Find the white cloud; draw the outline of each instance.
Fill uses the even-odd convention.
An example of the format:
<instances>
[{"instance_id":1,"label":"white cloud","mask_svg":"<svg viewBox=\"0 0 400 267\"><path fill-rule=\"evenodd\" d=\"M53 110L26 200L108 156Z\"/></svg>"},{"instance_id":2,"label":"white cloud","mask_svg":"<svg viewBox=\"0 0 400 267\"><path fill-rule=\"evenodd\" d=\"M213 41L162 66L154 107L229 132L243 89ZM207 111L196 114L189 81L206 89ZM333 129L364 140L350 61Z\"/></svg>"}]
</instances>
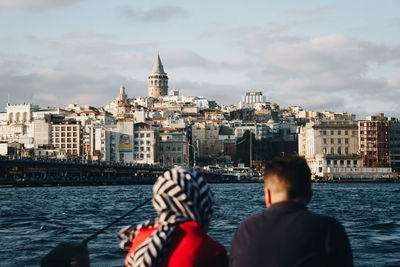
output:
<instances>
[{"instance_id":1,"label":"white cloud","mask_svg":"<svg viewBox=\"0 0 400 267\"><path fill-rule=\"evenodd\" d=\"M330 12L336 8L337 8L337 5L329 5L325 6L313 8L295 9L290 9L286 12L290 14L310 16L311 15L324 15L329 12Z\"/></svg>"},{"instance_id":2,"label":"white cloud","mask_svg":"<svg viewBox=\"0 0 400 267\"><path fill-rule=\"evenodd\" d=\"M391 115L400 116L400 112L396 107L400 94L400 74L396 75L399 71L400 55L400 45L387 45L360 40L341 34L335 34L310 38L299 39L293 42L279 42L271 44L266 36L266 31L259 29L254 31L253 42L249 42L246 35L241 36L236 42L241 45L246 54L247 58L259 59L252 67L248 67L248 76L256 87L267 91L266 95L273 101L283 106L294 105L303 105L306 109L347 111L348 110L364 115L365 110L374 113L384 110L389 111ZM372 65L386 66L385 70L391 67L390 77L384 74L379 76L370 75ZM275 40L279 40L280 35L286 33L284 28ZM355 107L354 102L359 108L359 112Z\"/></svg>"},{"instance_id":3,"label":"white cloud","mask_svg":"<svg viewBox=\"0 0 400 267\"><path fill-rule=\"evenodd\" d=\"M175 18L187 16L189 13L187 10L181 7L177 6L167 5L155 7L145 10L134 9L129 7L120 8L120 14L126 19L130 21L142 21L147 23L158 22L166 22Z\"/></svg>"},{"instance_id":4,"label":"white cloud","mask_svg":"<svg viewBox=\"0 0 400 267\"><path fill-rule=\"evenodd\" d=\"M37 10L49 8L53 8L70 5L82 0L1 0L0 3L0 8L20 9Z\"/></svg>"}]
</instances>

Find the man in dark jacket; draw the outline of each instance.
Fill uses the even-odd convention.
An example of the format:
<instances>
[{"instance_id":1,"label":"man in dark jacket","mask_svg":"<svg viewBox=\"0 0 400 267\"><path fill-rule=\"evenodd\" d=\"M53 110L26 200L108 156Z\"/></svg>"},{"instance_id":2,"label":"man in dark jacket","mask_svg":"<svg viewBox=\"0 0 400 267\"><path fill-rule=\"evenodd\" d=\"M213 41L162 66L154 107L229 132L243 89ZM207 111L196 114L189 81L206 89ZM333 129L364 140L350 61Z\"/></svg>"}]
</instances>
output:
<instances>
[{"instance_id":1,"label":"man in dark jacket","mask_svg":"<svg viewBox=\"0 0 400 267\"><path fill-rule=\"evenodd\" d=\"M275 159L270 167L266 168L264 179L264 187L267 210L251 217L242 222L234 236L231 245L230 265L234 267L277 266L353 266L352 252L349 241L343 228L336 220L331 217L315 214L307 210L306 205L310 202L312 194L311 187L311 172L304 158L296 155L290 155Z\"/></svg>"}]
</instances>

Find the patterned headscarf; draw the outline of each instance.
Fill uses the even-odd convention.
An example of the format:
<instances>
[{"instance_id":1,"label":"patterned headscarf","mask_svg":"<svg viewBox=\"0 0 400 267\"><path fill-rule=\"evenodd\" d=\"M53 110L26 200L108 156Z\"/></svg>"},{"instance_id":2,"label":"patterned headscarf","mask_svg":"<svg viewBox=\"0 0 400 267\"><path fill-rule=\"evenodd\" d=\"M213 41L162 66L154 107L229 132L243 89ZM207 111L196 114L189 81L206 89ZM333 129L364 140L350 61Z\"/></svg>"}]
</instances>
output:
<instances>
[{"instance_id":1,"label":"patterned headscarf","mask_svg":"<svg viewBox=\"0 0 400 267\"><path fill-rule=\"evenodd\" d=\"M175 167L159 177L153 187L153 205L158 215L156 219L147 221L141 224L126 227L119 231L118 237L124 239L121 243L121 247L125 249L129 248L134 238L141 229L160 225L158 229L128 256L124 262L126 266L156 266L160 265L162 258L166 251L172 239L173 233L179 223L189 221L194 221L203 228L207 228L209 222L213 211L214 197L207 182L194 171L180 167Z\"/></svg>"}]
</instances>

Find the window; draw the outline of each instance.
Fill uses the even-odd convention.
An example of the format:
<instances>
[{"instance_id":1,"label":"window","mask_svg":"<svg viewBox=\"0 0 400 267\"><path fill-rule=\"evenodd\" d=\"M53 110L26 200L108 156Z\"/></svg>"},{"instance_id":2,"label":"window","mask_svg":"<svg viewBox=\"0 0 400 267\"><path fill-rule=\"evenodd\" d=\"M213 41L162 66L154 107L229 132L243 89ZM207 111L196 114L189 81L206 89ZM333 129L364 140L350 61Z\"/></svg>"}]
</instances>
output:
<instances>
[{"instance_id":1,"label":"window","mask_svg":"<svg viewBox=\"0 0 400 267\"><path fill-rule=\"evenodd\" d=\"M329 159L327 159L327 165L330 165L331 164L331 160Z\"/></svg>"},{"instance_id":2,"label":"window","mask_svg":"<svg viewBox=\"0 0 400 267\"><path fill-rule=\"evenodd\" d=\"M347 138L345 138L345 144L346 144L350 143L348 141L350 140Z\"/></svg>"},{"instance_id":3,"label":"window","mask_svg":"<svg viewBox=\"0 0 400 267\"><path fill-rule=\"evenodd\" d=\"M329 140L332 141L329 143L334 144L334 139L333 138Z\"/></svg>"},{"instance_id":4,"label":"window","mask_svg":"<svg viewBox=\"0 0 400 267\"><path fill-rule=\"evenodd\" d=\"M351 160L347 160L347 166L350 166L351 162Z\"/></svg>"},{"instance_id":5,"label":"window","mask_svg":"<svg viewBox=\"0 0 400 267\"><path fill-rule=\"evenodd\" d=\"M323 140L324 145L325 144L327 144L327 139L325 137Z\"/></svg>"},{"instance_id":6,"label":"window","mask_svg":"<svg viewBox=\"0 0 400 267\"><path fill-rule=\"evenodd\" d=\"M331 154L334 154L334 149L335 148L331 147Z\"/></svg>"},{"instance_id":7,"label":"window","mask_svg":"<svg viewBox=\"0 0 400 267\"><path fill-rule=\"evenodd\" d=\"M144 133L141 133L140 136L142 139L144 137Z\"/></svg>"},{"instance_id":8,"label":"window","mask_svg":"<svg viewBox=\"0 0 400 267\"><path fill-rule=\"evenodd\" d=\"M353 165L356 166L357 164L357 160L353 160Z\"/></svg>"},{"instance_id":9,"label":"window","mask_svg":"<svg viewBox=\"0 0 400 267\"><path fill-rule=\"evenodd\" d=\"M347 155L349 153L348 148L347 146L345 149L345 154Z\"/></svg>"},{"instance_id":10,"label":"window","mask_svg":"<svg viewBox=\"0 0 400 267\"><path fill-rule=\"evenodd\" d=\"M348 131L346 129L345 134L346 135L348 135Z\"/></svg>"},{"instance_id":11,"label":"window","mask_svg":"<svg viewBox=\"0 0 400 267\"><path fill-rule=\"evenodd\" d=\"M340 135L341 135L341 130L338 130L337 134Z\"/></svg>"},{"instance_id":12,"label":"window","mask_svg":"<svg viewBox=\"0 0 400 267\"><path fill-rule=\"evenodd\" d=\"M338 154L341 155L341 151L342 153L341 148L341 147L338 147Z\"/></svg>"},{"instance_id":13,"label":"window","mask_svg":"<svg viewBox=\"0 0 400 267\"><path fill-rule=\"evenodd\" d=\"M340 165L344 166L342 165L344 165L344 160L340 160Z\"/></svg>"},{"instance_id":14,"label":"window","mask_svg":"<svg viewBox=\"0 0 400 267\"><path fill-rule=\"evenodd\" d=\"M342 139L338 138L338 144L341 144L341 140Z\"/></svg>"},{"instance_id":15,"label":"window","mask_svg":"<svg viewBox=\"0 0 400 267\"><path fill-rule=\"evenodd\" d=\"M332 129L330 132L331 135L334 135L334 131Z\"/></svg>"},{"instance_id":16,"label":"window","mask_svg":"<svg viewBox=\"0 0 400 267\"><path fill-rule=\"evenodd\" d=\"M147 132L146 137L150 137L150 133L148 133Z\"/></svg>"}]
</instances>

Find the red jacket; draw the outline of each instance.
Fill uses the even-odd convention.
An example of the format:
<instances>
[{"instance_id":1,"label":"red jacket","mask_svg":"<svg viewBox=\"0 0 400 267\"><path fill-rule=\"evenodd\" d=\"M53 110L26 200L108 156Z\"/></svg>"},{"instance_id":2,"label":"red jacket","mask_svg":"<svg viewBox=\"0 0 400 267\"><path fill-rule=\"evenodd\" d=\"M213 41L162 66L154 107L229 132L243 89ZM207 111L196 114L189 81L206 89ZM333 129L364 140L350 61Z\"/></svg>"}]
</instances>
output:
<instances>
[{"instance_id":1,"label":"red jacket","mask_svg":"<svg viewBox=\"0 0 400 267\"><path fill-rule=\"evenodd\" d=\"M225 249L221 244L207 236L206 231L193 221L183 223L179 224L175 230L173 239L168 250L164 256L161 265L163 267L171 266L178 267L188 267L192 266L201 267L223 267L228 266L227 254ZM131 247L127 255L127 257L158 228L159 227L152 227L154 228L141 229L138 235L134 239Z\"/></svg>"}]
</instances>

